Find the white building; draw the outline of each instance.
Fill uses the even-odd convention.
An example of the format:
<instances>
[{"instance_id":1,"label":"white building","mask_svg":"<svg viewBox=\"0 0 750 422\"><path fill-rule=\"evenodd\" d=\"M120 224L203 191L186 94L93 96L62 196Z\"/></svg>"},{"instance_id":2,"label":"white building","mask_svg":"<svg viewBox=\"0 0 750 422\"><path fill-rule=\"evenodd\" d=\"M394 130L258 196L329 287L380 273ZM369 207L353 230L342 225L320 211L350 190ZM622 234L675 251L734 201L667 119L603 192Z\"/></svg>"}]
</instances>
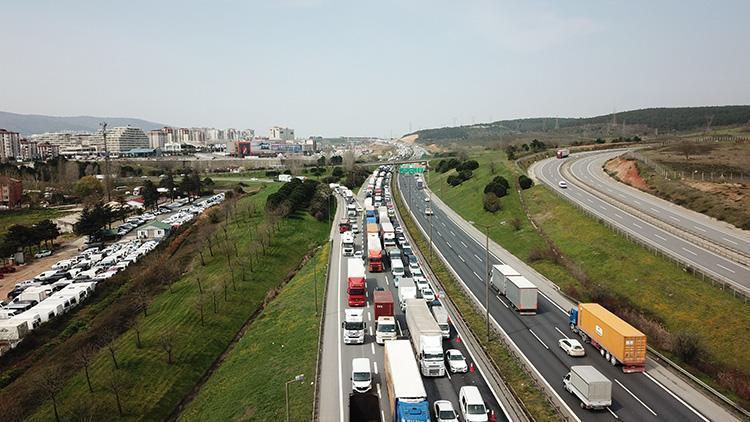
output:
<instances>
[{"instance_id":1,"label":"white building","mask_svg":"<svg viewBox=\"0 0 750 422\"><path fill-rule=\"evenodd\" d=\"M103 149L103 141L90 133L54 132L56 133L48 133L32 135L32 140L36 141L38 145L44 143L46 143L59 149L59 155L72 155L79 154L83 152L90 153L95 153Z\"/></svg>"},{"instance_id":2,"label":"white building","mask_svg":"<svg viewBox=\"0 0 750 422\"><path fill-rule=\"evenodd\" d=\"M0 129L0 159L13 159L21 156L20 138L18 132L14 132L8 131L4 129Z\"/></svg>"},{"instance_id":3,"label":"white building","mask_svg":"<svg viewBox=\"0 0 750 422\"><path fill-rule=\"evenodd\" d=\"M169 141L167 132L162 130L152 130L147 133L149 140L149 147L156 149L163 149L165 144Z\"/></svg>"},{"instance_id":4,"label":"white building","mask_svg":"<svg viewBox=\"0 0 750 422\"><path fill-rule=\"evenodd\" d=\"M274 140L290 141L295 139L294 129L275 126L270 129L269 139Z\"/></svg>"},{"instance_id":5,"label":"white building","mask_svg":"<svg viewBox=\"0 0 750 422\"><path fill-rule=\"evenodd\" d=\"M117 154L121 153L125 153L133 149L145 149L149 148L149 139L142 129L128 126L126 127L115 127L107 130L107 148L108 152ZM102 130L96 133L97 140L102 139L101 143L103 147Z\"/></svg>"},{"instance_id":6,"label":"white building","mask_svg":"<svg viewBox=\"0 0 750 422\"><path fill-rule=\"evenodd\" d=\"M39 158L39 154L37 146L37 142L33 140L22 139L19 143L20 143L20 152L19 156L25 161L31 161L35 160Z\"/></svg>"}]
</instances>

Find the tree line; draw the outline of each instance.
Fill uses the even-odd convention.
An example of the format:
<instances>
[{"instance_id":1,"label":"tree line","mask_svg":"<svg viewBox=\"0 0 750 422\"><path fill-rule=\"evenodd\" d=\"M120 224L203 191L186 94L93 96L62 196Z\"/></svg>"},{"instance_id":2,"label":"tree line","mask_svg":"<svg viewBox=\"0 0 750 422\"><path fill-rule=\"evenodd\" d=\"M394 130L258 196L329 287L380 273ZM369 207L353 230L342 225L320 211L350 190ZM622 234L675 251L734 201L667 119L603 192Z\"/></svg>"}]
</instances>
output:
<instances>
[{"instance_id":1,"label":"tree line","mask_svg":"<svg viewBox=\"0 0 750 422\"><path fill-rule=\"evenodd\" d=\"M60 234L59 228L50 219L46 219L30 226L17 224L9 227L7 232L0 240L0 256L7 257L20 250L32 254L34 246L40 250L43 243L48 248Z\"/></svg>"}]
</instances>

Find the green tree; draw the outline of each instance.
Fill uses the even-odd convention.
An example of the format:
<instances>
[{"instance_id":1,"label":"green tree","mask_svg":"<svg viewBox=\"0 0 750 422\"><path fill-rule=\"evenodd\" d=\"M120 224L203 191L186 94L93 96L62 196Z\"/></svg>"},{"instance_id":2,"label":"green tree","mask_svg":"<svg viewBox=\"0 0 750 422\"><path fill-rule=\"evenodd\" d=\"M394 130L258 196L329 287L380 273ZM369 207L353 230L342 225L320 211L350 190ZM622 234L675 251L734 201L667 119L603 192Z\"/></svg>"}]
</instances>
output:
<instances>
[{"instance_id":1,"label":"green tree","mask_svg":"<svg viewBox=\"0 0 750 422\"><path fill-rule=\"evenodd\" d=\"M54 240L60 235L60 231L56 224L49 220L50 219L45 219L36 224L36 229L38 233L39 238L46 243L51 242L54 247Z\"/></svg>"},{"instance_id":2,"label":"green tree","mask_svg":"<svg viewBox=\"0 0 750 422\"><path fill-rule=\"evenodd\" d=\"M104 192L104 187L102 183L93 176L84 176L79 179L76 183L74 187L75 192L77 193L82 200L92 199L97 199L101 198Z\"/></svg>"},{"instance_id":3,"label":"green tree","mask_svg":"<svg viewBox=\"0 0 750 422\"><path fill-rule=\"evenodd\" d=\"M94 206L84 208L82 212L79 220L74 226L75 233L79 235L86 235L90 236L94 235L111 222L112 214L111 210L103 205L102 203L98 203Z\"/></svg>"},{"instance_id":4,"label":"green tree","mask_svg":"<svg viewBox=\"0 0 750 422\"><path fill-rule=\"evenodd\" d=\"M152 208L156 206L158 202L159 193L155 184L150 180L146 180L141 190L141 194L144 200L144 206L147 208Z\"/></svg>"},{"instance_id":5,"label":"green tree","mask_svg":"<svg viewBox=\"0 0 750 422\"><path fill-rule=\"evenodd\" d=\"M175 199L175 185L173 176L170 171L164 175L166 176L160 181L160 187L164 188L168 190L168 195L172 201Z\"/></svg>"},{"instance_id":6,"label":"green tree","mask_svg":"<svg viewBox=\"0 0 750 422\"><path fill-rule=\"evenodd\" d=\"M490 193L485 193L483 200L483 206L486 211L493 213L499 211L502 207L499 198L492 192L488 192Z\"/></svg>"}]
</instances>

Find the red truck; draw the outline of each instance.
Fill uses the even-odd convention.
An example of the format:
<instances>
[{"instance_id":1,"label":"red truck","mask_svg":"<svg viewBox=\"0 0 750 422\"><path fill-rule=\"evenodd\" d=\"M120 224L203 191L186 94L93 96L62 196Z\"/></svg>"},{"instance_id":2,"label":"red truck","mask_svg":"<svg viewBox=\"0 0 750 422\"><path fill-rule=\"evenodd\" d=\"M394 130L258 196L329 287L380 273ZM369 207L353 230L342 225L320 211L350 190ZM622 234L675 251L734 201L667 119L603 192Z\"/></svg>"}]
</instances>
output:
<instances>
[{"instance_id":1,"label":"red truck","mask_svg":"<svg viewBox=\"0 0 750 422\"><path fill-rule=\"evenodd\" d=\"M354 307L366 306L366 287L365 268L362 260L355 258L348 258L347 287L348 305Z\"/></svg>"},{"instance_id":2,"label":"red truck","mask_svg":"<svg viewBox=\"0 0 750 422\"><path fill-rule=\"evenodd\" d=\"M348 218L343 218L340 220L339 227L339 232L342 233L346 232L351 230L351 223Z\"/></svg>"},{"instance_id":3,"label":"red truck","mask_svg":"<svg viewBox=\"0 0 750 422\"><path fill-rule=\"evenodd\" d=\"M382 316L394 316L394 303L392 293L389 291L374 291L374 310L375 320Z\"/></svg>"}]
</instances>

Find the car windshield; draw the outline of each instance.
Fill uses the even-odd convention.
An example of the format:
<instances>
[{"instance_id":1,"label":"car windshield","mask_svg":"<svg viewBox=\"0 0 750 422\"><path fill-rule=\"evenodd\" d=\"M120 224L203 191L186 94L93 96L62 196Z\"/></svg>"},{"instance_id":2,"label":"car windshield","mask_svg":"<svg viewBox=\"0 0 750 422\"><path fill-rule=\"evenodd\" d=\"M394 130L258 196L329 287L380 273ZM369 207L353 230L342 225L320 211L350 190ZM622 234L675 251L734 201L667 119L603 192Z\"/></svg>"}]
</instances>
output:
<instances>
[{"instance_id":1,"label":"car windshield","mask_svg":"<svg viewBox=\"0 0 750 422\"><path fill-rule=\"evenodd\" d=\"M350 330L361 330L364 328L363 324L365 323L361 322L345 322L345 329Z\"/></svg>"},{"instance_id":2,"label":"car windshield","mask_svg":"<svg viewBox=\"0 0 750 422\"><path fill-rule=\"evenodd\" d=\"M354 381L369 381L370 379L370 373L366 372L358 373L359 372L354 372L352 377Z\"/></svg>"},{"instance_id":3,"label":"car windshield","mask_svg":"<svg viewBox=\"0 0 750 422\"><path fill-rule=\"evenodd\" d=\"M456 415L454 411L452 410L440 410L438 417L440 419L447 420L456 419Z\"/></svg>"},{"instance_id":4,"label":"car windshield","mask_svg":"<svg viewBox=\"0 0 750 422\"><path fill-rule=\"evenodd\" d=\"M395 332L396 328L394 324L379 324L378 327L378 331L388 333Z\"/></svg>"},{"instance_id":5,"label":"car windshield","mask_svg":"<svg viewBox=\"0 0 750 422\"><path fill-rule=\"evenodd\" d=\"M485 408L483 404L469 404L468 407L468 413L473 415L486 414L486 412Z\"/></svg>"},{"instance_id":6,"label":"car windshield","mask_svg":"<svg viewBox=\"0 0 750 422\"><path fill-rule=\"evenodd\" d=\"M414 264L418 263L418 259L415 255L411 255L409 258L409 262L412 264Z\"/></svg>"},{"instance_id":7,"label":"car windshield","mask_svg":"<svg viewBox=\"0 0 750 422\"><path fill-rule=\"evenodd\" d=\"M461 361L463 360L463 356L459 354L455 353L453 353L449 355L449 359L452 360L457 361Z\"/></svg>"}]
</instances>

